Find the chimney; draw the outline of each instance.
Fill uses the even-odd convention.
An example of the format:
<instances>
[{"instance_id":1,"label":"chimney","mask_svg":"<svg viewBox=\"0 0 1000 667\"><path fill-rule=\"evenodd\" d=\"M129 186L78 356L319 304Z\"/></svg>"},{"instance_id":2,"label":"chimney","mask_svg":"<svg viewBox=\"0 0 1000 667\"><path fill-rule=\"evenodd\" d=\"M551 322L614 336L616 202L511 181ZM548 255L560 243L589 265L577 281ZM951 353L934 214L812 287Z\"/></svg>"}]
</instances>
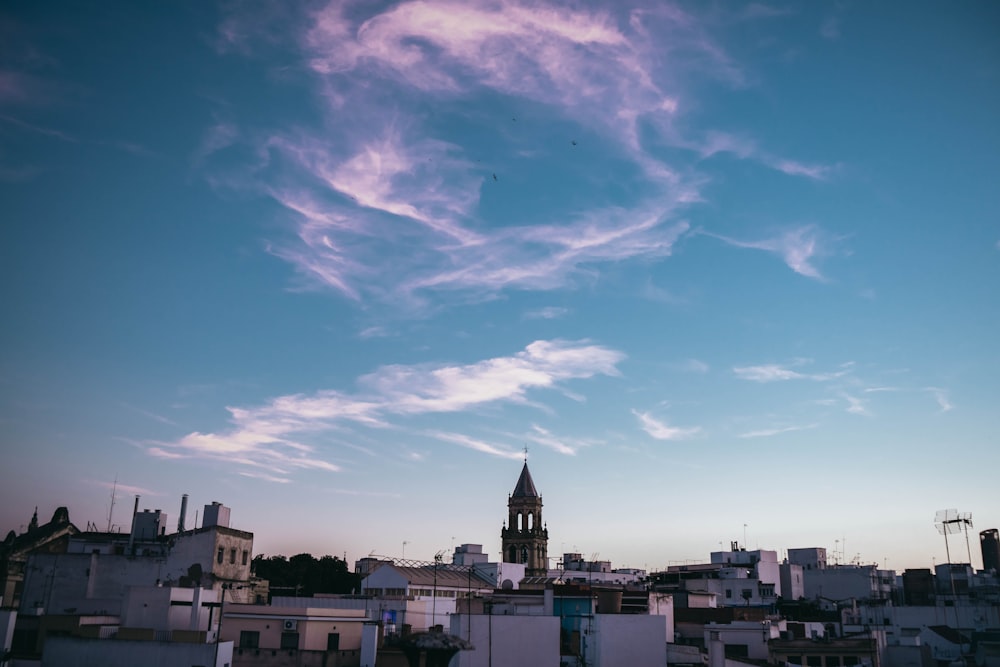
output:
<instances>
[{"instance_id":1,"label":"chimney","mask_svg":"<svg viewBox=\"0 0 1000 667\"><path fill-rule=\"evenodd\" d=\"M178 522L177 530L179 533L183 533L185 529L185 521L188 498L188 494L182 494L181 507Z\"/></svg>"},{"instance_id":2,"label":"chimney","mask_svg":"<svg viewBox=\"0 0 1000 667\"><path fill-rule=\"evenodd\" d=\"M136 517L138 513L140 497L137 493L135 500L133 512L131 529L130 533L128 546L130 555L132 555L136 525Z\"/></svg>"}]
</instances>

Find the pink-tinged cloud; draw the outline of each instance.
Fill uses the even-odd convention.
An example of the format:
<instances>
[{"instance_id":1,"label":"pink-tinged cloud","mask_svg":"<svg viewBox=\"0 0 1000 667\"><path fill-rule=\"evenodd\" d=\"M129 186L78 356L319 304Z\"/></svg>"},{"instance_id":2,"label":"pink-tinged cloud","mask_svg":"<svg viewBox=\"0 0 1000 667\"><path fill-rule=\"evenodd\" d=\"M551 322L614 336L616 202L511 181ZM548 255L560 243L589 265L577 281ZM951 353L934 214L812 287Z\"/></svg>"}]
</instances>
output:
<instances>
[{"instance_id":1,"label":"pink-tinged cloud","mask_svg":"<svg viewBox=\"0 0 1000 667\"><path fill-rule=\"evenodd\" d=\"M143 487L116 482L96 481L91 482L98 486L114 491L118 495L122 494L148 496L161 496L166 494Z\"/></svg>"},{"instance_id":2,"label":"pink-tinged cloud","mask_svg":"<svg viewBox=\"0 0 1000 667\"><path fill-rule=\"evenodd\" d=\"M481 89L542 103L589 127L613 135L617 144L652 172L664 173L663 165L644 158L637 129L640 120L654 118L667 122L682 104L672 90L677 73L661 60L665 50L668 63L695 62L700 69L727 80L743 79L736 66L691 17L675 7L635 10L629 14L627 24L611 13L544 3L527 4L503 0L489 3L405 1L380 14L360 20L343 2L332 2L314 15L314 24L304 37L303 48L312 69L330 81L326 93L331 103L344 113L363 91L348 84L355 77L380 80L427 97L461 98Z\"/></svg>"},{"instance_id":3,"label":"pink-tinged cloud","mask_svg":"<svg viewBox=\"0 0 1000 667\"><path fill-rule=\"evenodd\" d=\"M700 140L695 140L675 138L672 142L681 147L693 150L704 159L720 154L729 154L741 159L754 160L770 168L791 176L800 176L816 180L825 180L834 172L833 167L827 165L809 164L773 155L759 147L756 141L748 137L715 130L707 132Z\"/></svg>"},{"instance_id":4,"label":"pink-tinged cloud","mask_svg":"<svg viewBox=\"0 0 1000 667\"><path fill-rule=\"evenodd\" d=\"M293 265L308 287L330 288L359 303L388 302L399 312L423 311L438 298L462 302L494 299L503 290L555 290L594 280L605 263L669 256L676 241L688 230L680 209L701 200L706 177L691 166L681 168L663 161L662 144L690 147L704 157L725 151L795 175L822 178L826 168L769 156L750 139L719 132L709 133L703 142L684 140L675 124L686 102L678 83L694 71L737 85L746 83L738 67L691 15L670 4L617 13L545 3L428 1L414 0L379 10L334 0L308 15L298 38L303 57L316 78L316 90L326 116L321 128L286 128L256 142L262 170L268 170L266 192L295 216L297 240L274 241L268 249ZM470 149L435 138L424 108L465 115L465 103L484 94L545 109L546 119L588 133L636 171L636 204L624 207L597 200L552 213L538 224L515 213L500 226L482 218L480 195L496 176ZM807 237L742 243L779 253L796 272L819 279ZM242 135L221 122L207 134L201 150L207 154ZM223 43L244 45L255 30L226 18L219 30ZM511 144L503 159L536 148Z\"/></svg>"},{"instance_id":5,"label":"pink-tinged cloud","mask_svg":"<svg viewBox=\"0 0 1000 667\"><path fill-rule=\"evenodd\" d=\"M475 202L468 192L478 192L459 170L450 171L444 158L434 182L415 180L412 186L390 183L409 161L401 159L399 149L387 163L383 154L366 156L365 161L380 164L376 174L362 175L363 169L352 167L328 174L316 156L312 165L338 193L350 195L353 204L333 201L304 188L274 188L272 196L299 216L298 243L272 247L273 253L293 263L303 275L318 284L338 291L354 300L375 299L419 304L422 294L451 292L486 299L505 289L549 290L571 286L582 271L590 275L597 264L641 257L666 257L689 227L688 222L672 220L682 203L669 197L645 202L632 209L613 207L588 211L567 222L469 231L464 224Z\"/></svg>"},{"instance_id":6,"label":"pink-tinged cloud","mask_svg":"<svg viewBox=\"0 0 1000 667\"><path fill-rule=\"evenodd\" d=\"M530 404L527 395L530 391L559 388L565 381L618 375L617 365L626 357L620 352L585 341L538 340L512 356L493 358L465 365L387 365L357 379L360 391L354 395L334 390L279 396L260 406L248 408L229 407L230 428L216 433L193 432L173 442L150 442L149 454L162 458L198 458L239 464L245 468L288 474L296 470L340 471L339 467L323 459L313 446L301 441L318 435L361 426L372 428L399 427L392 423L408 416L465 411L493 403ZM465 436L453 436L450 441L495 455L507 455L502 450Z\"/></svg>"},{"instance_id":7,"label":"pink-tinged cloud","mask_svg":"<svg viewBox=\"0 0 1000 667\"><path fill-rule=\"evenodd\" d=\"M514 460L520 459L522 454L518 451L496 445L491 444L481 440L467 436L463 434L438 431L429 431L425 435L447 442L459 445L466 448L493 456Z\"/></svg>"}]
</instances>

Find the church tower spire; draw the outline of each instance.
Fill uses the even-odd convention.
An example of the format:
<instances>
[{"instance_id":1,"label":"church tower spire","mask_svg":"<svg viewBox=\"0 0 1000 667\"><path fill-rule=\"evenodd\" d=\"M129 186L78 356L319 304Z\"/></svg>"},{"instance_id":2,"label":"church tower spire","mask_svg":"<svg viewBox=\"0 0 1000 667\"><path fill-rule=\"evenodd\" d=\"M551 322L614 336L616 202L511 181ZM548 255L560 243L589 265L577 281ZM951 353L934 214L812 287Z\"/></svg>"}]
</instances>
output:
<instances>
[{"instance_id":1,"label":"church tower spire","mask_svg":"<svg viewBox=\"0 0 1000 667\"><path fill-rule=\"evenodd\" d=\"M542 497L537 491L525 459L524 465L513 491L508 498L509 520L502 530L503 562L521 563L526 566L526 576L544 576L548 569L547 546L548 535L547 529L542 520Z\"/></svg>"}]
</instances>

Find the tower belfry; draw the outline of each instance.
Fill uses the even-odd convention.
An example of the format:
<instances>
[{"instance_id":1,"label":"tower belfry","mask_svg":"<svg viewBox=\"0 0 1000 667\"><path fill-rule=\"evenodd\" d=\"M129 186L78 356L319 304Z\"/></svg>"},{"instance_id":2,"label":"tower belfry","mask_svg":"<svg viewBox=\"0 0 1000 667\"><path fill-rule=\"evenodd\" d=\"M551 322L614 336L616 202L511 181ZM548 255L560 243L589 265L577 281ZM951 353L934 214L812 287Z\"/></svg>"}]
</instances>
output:
<instances>
[{"instance_id":1,"label":"tower belfry","mask_svg":"<svg viewBox=\"0 0 1000 667\"><path fill-rule=\"evenodd\" d=\"M508 498L509 517L501 533L502 540L503 562L526 564L526 576L544 576L548 570L547 543L548 537L547 528L542 520L542 498L538 493L525 460L523 468L513 491Z\"/></svg>"}]
</instances>

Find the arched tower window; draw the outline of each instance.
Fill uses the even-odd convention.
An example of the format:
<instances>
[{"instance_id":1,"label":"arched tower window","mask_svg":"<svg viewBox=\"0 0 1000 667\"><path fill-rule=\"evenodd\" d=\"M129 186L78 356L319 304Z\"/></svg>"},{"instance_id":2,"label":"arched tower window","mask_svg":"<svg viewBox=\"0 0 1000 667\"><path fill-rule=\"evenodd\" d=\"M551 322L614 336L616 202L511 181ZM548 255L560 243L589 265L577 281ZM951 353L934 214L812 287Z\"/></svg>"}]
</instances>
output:
<instances>
[{"instance_id":1,"label":"arched tower window","mask_svg":"<svg viewBox=\"0 0 1000 667\"><path fill-rule=\"evenodd\" d=\"M534 526L533 521L533 517L534 517L533 513L529 512L527 516L527 528L529 531L533 529Z\"/></svg>"},{"instance_id":2,"label":"arched tower window","mask_svg":"<svg viewBox=\"0 0 1000 667\"><path fill-rule=\"evenodd\" d=\"M527 564L529 557L529 552L527 546L522 546L521 551L521 563Z\"/></svg>"}]
</instances>

